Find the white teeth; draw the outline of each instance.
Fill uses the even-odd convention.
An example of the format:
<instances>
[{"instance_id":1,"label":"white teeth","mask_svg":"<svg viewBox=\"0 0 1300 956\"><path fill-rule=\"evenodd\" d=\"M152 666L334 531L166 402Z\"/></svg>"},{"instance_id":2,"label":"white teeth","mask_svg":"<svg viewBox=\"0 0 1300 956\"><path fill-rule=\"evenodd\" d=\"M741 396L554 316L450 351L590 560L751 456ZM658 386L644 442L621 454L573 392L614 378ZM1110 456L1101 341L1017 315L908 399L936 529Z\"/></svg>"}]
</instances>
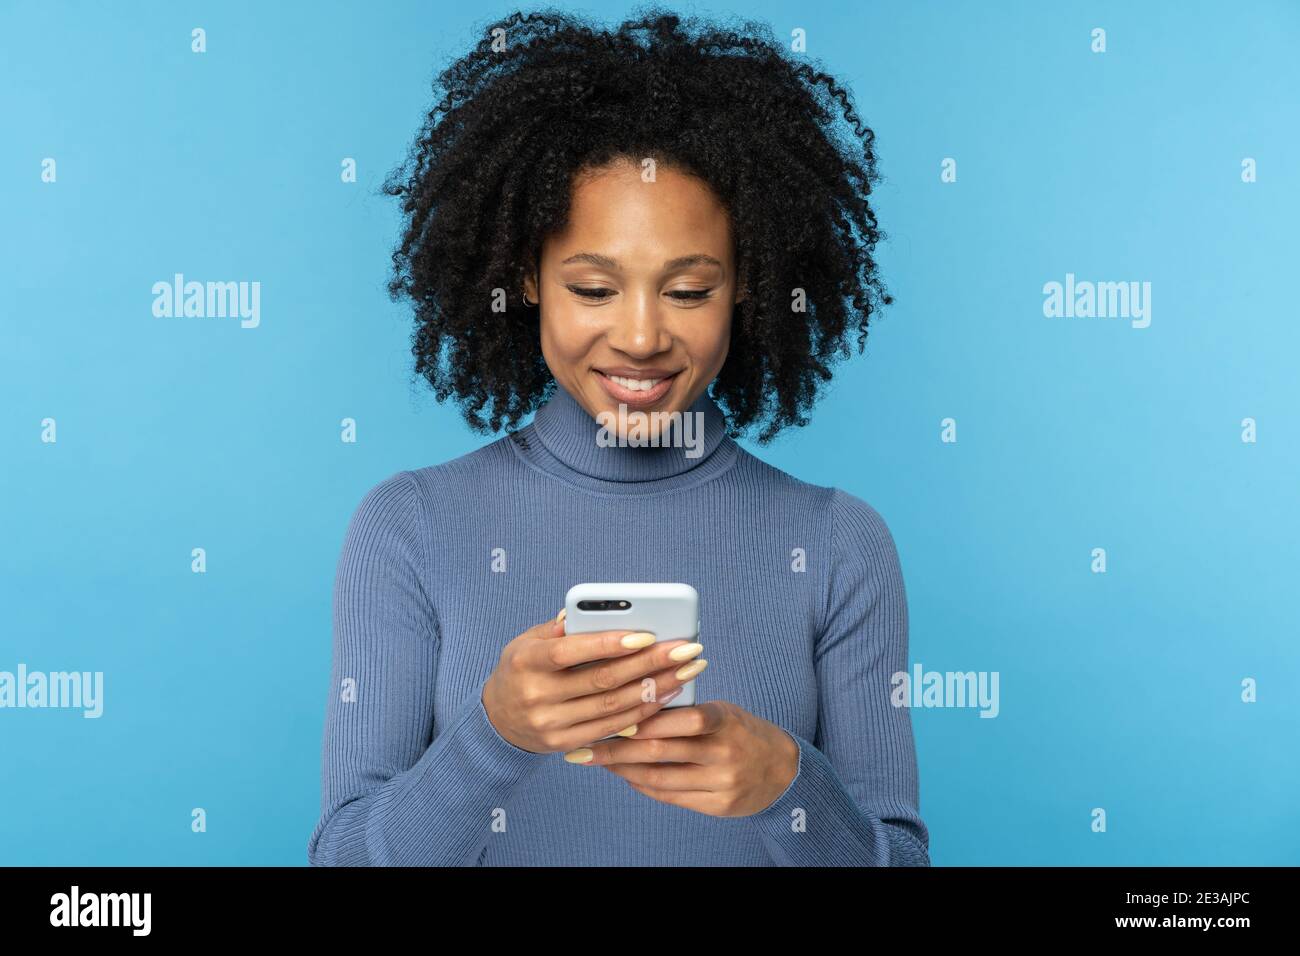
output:
<instances>
[{"instance_id":1,"label":"white teeth","mask_svg":"<svg viewBox=\"0 0 1300 956\"><path fill-rule=\"evenodd\" d=\"M609 375L608 378L612 381L627 389L634 391L648 391L657 385L663 379L635 379L612 375Z\"/></svg>"}]
</instances>

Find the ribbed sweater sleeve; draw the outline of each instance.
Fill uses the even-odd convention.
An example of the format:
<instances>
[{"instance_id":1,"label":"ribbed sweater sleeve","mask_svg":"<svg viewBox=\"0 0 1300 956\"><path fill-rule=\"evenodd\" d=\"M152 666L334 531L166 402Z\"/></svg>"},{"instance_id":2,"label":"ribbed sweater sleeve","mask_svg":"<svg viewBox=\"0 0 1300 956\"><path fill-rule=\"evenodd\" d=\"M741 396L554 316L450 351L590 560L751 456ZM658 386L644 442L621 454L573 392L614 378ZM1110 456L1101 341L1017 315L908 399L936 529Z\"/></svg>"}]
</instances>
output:
<instances>
[{"instance_id":1,"label":"ribbed sweater sleeve","mask_svg":"<svg viewBox=\"0 0 1300 956\"><path fill-rule=\"evenodd\" d=\"M867 503L845 492L833 490L830 505L830 565L824 623L815 646L814 661L819 701L817 730L813 742L791 732L799 748L798 771L784 793L763 811L748 818L759 830L772 858L784 866L929 866L928 833L919 813L919 785L909 711L891 704L892 676L908 669L908 624L906 594L894 540L880 515Z\"/></svg>"},{"instance_id":2,"label":"ribbed sweater sleeve","mask_svg":"<svg viewBox=\"0 0 1300 956\"><path fill-rule=\"evenodd\" d=\"M520 749L501 737L489 720L481 702L481 685L434 738L433 694L440 642L434 608L420 581L425 562L419 536L427 521L413 476L403 470L370 489L349 524L336 572L333 609L333 657L323 747L321 817L308 842L308 858L311 865L473 865L489 839L495 809L503 807L513 789L547 756Z\"/></svg>"}]
</instances>

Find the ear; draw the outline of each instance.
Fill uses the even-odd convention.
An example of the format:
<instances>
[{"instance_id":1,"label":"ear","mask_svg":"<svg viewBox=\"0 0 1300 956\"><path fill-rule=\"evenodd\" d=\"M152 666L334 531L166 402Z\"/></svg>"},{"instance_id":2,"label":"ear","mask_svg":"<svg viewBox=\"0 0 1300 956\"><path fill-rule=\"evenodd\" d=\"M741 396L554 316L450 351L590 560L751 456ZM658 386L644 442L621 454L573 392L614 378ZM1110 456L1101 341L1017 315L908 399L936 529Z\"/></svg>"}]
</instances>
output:
<instances>
[{"instance_id":1,"label":"ear","mask_svg":"<svg viewBox=\"0 0 1300 956\"><path fill-rule=\"evenodd\" d=\"M539 292L539 255L535 252L527 256L524 266L523 292L535 303L540 301Z\"/></svg>"}]
</instances>

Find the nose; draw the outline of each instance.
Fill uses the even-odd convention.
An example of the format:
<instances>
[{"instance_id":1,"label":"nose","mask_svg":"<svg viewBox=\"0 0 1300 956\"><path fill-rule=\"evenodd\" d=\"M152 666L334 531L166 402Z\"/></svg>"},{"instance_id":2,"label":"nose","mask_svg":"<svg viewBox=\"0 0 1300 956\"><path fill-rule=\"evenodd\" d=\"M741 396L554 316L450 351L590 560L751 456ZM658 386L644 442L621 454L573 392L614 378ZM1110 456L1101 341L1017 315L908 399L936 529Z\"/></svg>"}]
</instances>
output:
<instances>
[{"instance_id":1,"label":"nose","mask_svg":"<svg viewBox=\"0 0 1300 956\"><path fill-rule=\"evenodd\" d=\"M657 293L650 290L626 293L620 309L612 310L612 323L606 335L611 347L636 359L643 359L670 350L672 343L672 336L665 322Z\"/></svg>"}]
</instances>

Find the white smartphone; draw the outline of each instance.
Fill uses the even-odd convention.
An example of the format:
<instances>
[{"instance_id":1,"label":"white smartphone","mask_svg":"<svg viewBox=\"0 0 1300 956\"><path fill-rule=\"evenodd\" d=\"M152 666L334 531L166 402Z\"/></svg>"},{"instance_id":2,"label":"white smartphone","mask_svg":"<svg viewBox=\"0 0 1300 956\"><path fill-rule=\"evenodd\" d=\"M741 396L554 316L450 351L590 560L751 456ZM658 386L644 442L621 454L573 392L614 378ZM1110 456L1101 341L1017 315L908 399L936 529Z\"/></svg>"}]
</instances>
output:
<instances>
[{"instance_id":1,"label":"white smartphone","mask_svg":"<svg viewBox=\"0 0 1300 956\"><path fill-rule=\"evenodd\" d=\"M657 642L681 639L696 640L700 633L700 604L698 592L691 586L683 583L587 583L574 586L567 592L565 602L565 635L614 630L643 631L653 633ZM664 709L695 705L695 678L682 685L682 693L665 705Z\"/></svg>"}]
</instances>

